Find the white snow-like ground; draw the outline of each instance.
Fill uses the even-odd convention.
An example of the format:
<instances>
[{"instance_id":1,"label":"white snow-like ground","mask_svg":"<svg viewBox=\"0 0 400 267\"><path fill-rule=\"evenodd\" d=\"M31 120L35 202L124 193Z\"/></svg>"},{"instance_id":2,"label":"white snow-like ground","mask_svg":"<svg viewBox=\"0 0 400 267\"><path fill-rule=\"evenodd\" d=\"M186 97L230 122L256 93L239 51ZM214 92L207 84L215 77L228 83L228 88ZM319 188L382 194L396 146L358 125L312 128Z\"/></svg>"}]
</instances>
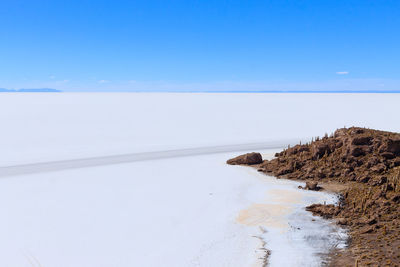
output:
<instances>
[{"instance_id":1,"label":"white snow-like ground","mask_svg":"<svg viewBox=\"0 0 400 267\"><path fill-rule=\"evenodd\" d=\"M340 127L355 125L395 131L400 131L400 123L399 110L400 94L197 94L183 93L179 94L157 93L111 93L11 94L1 93L0 98L0 120L2 129L0 137L0 166L68 159L113 155L138 152L159 151L171 149L253 143L287 139L309 137L329 133Z\"/></svg>"},{"instance_id":2,"label":"white snow-like ground","mask_svg":"<svg viewBox=\"0 0 400 267\"><path fill-rule=\"evenodd\" d=\"M196 155L94 167L36 172L13 176L3 176L0 180L0 211L3 215L0 221L0 266L219 266L260 266L263 252L260 240L254 237L261 237L272 252L269 261L271 266L317 266L321 264L321 255L330 247L342 244L343 231L334 226L305 212L303 207L311 203L336 201L332 195L298 190L296 182L275 179L258 173L254 169L225 165L225 160L239 153L228 152L224 154ZM356 125L400 132L399 102L400 95L394 94L194 94L104 94L0 94L0 120L2 127L0 142L0 167L95 157L106 157L120 154L269 142L322 135L339 127Z\"/></svg>"},{"instance_id":3,"label":"white snow-like ground","mask_svg":"<svg viewBox=\"0 0 400 267\"><path fill-rule=\"evenodd\" d=\"M30 261L39 266L171 266L249 266L258 259L254 250L261 246L253 236L258 232L234 222L239 211L263 195L266 189L259 186L262 182L245 174L244 170L229 168L224 163L224 158L232 155L210 155L147 161L101 167L78 169L0 179L0 208L3 218L0 222L0 266L31 266Z\"/></svg>"},{"instance_id":4,"label":"white snow-like ground","mask_svg":"<svg viewBox=\"0 0 400 267\"><path fill-rule=\"evenodd\" d=\"M78 267L125 266L261 266L264 253L259 237L267 242L266 248L272 251L270 259L271 266L318 266L322 259L317 254L341 241L335 227L320 220L314 222L303 210L303 206L316 202L331 202L335 200L331 195L298 190L298 183L267 177L253 169L226 165L224 160L236 154L229 153L137 162L100 167L76 169L4 178L0 179L0 208L3 218L0 222L0 266L74 266ZM328 234L334 234L332 239L324 240ZM303 212L305 217L297 216Z\"/></svg>"}]
</instances>

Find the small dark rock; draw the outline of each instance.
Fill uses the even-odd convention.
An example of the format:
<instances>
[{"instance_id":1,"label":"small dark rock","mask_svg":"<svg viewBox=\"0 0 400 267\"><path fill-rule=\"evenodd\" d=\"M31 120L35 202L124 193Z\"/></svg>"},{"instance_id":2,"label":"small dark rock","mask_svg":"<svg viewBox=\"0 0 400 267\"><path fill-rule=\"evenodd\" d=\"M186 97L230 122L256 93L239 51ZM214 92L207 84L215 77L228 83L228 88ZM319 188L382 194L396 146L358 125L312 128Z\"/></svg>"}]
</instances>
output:
<instances>
[{"instance_id":1,"label":"small dark rock","mask_svg":"<svg viewBox=\"0 0 400 267\"><path fill-rule=\"evenodd\" d=\"M351 130L351 134L363 134L365 132L364 129L356 128L355 128Z\"/></svg>"},{"instance_id":2,"label":"small dark rock","mask_svg":"<svg viewBox=\"0 0 400 267\"><path fill-rule=\"evenodd\" d=\"M357 147L352 147L350 151L350 154L355 157L364 156L366 153L364 148L362 147L361 147L355 146Z\"/></svg>"},{"instance_id":3,"label":"small dark rock","mask_svg":"<svg viewBox=\"0 0 400 267\"><path fill-rule=\"evenodd\" d=\"M400 194L396 194L398 195L393 196L391 200L396 203L400 203Z\"/></svg>"},{"instance_id":4,"label":"small dark rock","mask_svg":"<svg viewBox=\"0 0 400 267\"><path fill-rule=\"evenodd\" d=\"M364 177L360 177L360 178L356 180L359 182L363 183L367 183L370 179L370 177L368 176L362 176Z\"/></svg>"},{"instance_id":5,"label":"small dark rock","mask_svg":"<svg viewBox=\"0 0 400 267\"><path fill-rule=\"evenodd\" d=\"M385 152L381 153L381 156L387 159L391 159L395 158L395 155L391 152Z\"/></svg>"},{"instance_id":6,"label":"small dark rock","mask_svg":"<svg viewBox=\"0 0 400 267\"><path fill-rule=\"evenodd\" d=\"M392 164L394 168L395 167L400 166L400 158L395 158L397 159L393 160Z\"/></svg>"},{"instance_id":7,"label":"small dark rock","mask_svg":"<svg viewBox=\"0 0 400 267\"><path fill-rule=\"evenodd\" d=\"M318 184L318 182L312 181L307 181L306 184L305 189L312 190L314 191L319 189Z\"/></svg>"},{"instance_id":8,"label":"small dark rock","mask_svg":"<svg viewBox=\"0 0 400 267\"><path fill-rule=\"evenodd\" d=\"M372 225L377 223L377 222L376 218L372 218L368 220L367 223L368 225Z\"/></svg>"}]
</instances>

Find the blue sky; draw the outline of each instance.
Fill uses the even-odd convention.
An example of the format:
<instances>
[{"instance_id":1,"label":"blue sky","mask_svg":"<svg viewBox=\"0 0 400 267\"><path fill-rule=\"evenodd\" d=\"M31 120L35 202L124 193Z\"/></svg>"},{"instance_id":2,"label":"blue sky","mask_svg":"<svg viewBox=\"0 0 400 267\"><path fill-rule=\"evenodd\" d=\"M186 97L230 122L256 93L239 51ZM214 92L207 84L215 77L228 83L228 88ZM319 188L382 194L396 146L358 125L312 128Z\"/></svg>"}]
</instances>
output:
<instances>
[{"instance_id":1,"label":"blue sky","mask_svg":"<svg viewBox=\"0 0 400 267\"><path fill-rule=\"evenodd\" d=\"M160 91L289 90L400 90L400 1L394 0L377 1L362 0L330 1L326 0L290 1L188 1L151 1L105 1L71 0L67 1L21 0L3 0L0 4L0 88L39 88L46 87L70 91Z\"/></svg>"}]
</instances>

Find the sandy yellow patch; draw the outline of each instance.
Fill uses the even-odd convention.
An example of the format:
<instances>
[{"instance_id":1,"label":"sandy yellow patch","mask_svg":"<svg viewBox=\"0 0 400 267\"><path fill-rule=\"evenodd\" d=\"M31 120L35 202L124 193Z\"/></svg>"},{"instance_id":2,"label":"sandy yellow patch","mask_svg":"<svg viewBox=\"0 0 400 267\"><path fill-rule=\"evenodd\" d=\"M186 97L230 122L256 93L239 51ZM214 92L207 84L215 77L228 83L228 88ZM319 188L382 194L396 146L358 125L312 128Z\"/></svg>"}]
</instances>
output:
<instances>
[{"instance_id":1,"label":"sandy yellow patch","mask_svg":"<svg viewBox=\"0 0 400 267\"><path fill-rule=\"evenodd\" d=\"M283 205L275 204L253 204L248 208L241 211L236 219L238 223L250 226L261 226L279 228L287 228L288 226L284 216L291 212L291 208Z\"/></svg>"}]
</instances>

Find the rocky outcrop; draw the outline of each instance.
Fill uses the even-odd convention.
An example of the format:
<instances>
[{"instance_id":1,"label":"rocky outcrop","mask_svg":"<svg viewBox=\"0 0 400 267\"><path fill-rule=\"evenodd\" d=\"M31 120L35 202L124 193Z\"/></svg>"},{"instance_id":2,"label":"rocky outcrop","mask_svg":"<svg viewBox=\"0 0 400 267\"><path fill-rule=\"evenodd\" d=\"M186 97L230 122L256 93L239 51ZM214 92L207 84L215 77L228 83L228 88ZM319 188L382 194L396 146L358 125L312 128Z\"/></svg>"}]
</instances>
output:
<instances>
[{"instance_id":1,"label":"rocky outcrop","mask_svg":"<svg viewBox=\"0 0 400 267\"><path fill-rule=\"evenodd\" d=\"M337 206L331 204L327 205L321 204L313 204L305 208L307 211L311 211L314 215L319 215L325 218L329 218L328 219L339 214L340 210Z\"/></svg>"},{"instance_id":2,"label":"rocky outcrop","mask_svg":"<svg viewBox=\"0 0 400 267\"><path fill-rule=\"evenodd\" d=\"M309 144L297 145L275 154L276 158L269 161L264 161L258 166L260 171L272 174L279 177L284 176L287 178L303 180L305 179L322 180L327 178L341 182L352 181L358 181L362 183L368 182L369 178L389 172L394 168L400 165L400 134L373 130L353 127L348 129L338 129L334 134L329 137L318 138Z\"/></svg>"},{"instance_id":3,"label":"rocky outcrop","mask_svg":"<svg viewBox=\"0 0 400 267\"><path fill-rule=\"evenodd\" d=\"M400 156L400 138L395 138L397 139L388 138L385 143L382 145L381 150L381 151L385 152L389 152L392 153L397 156Z\"/></svg>"},{"instance_id":4,"label":"rocky outcrop","mask_svg":"<svg viewBox=\"0 0 400 267\"><path fill-rule=\"evenodd\" d=\"M276 154L274 159L262 161L258 164L254 161L250 161L261 172L281 178L295 179L307 181L304 189L317 190L318 183L329 182L336 182L346 185L346 189L341 192L342 200L339 206L319 204L314 204L305 208L316 215L337 219L337 223L349 227L352 242L349 250L358 261L359 266L378 263L373 259L387 263L391 266L400 266L400 134L355 127L338 129L330 136L315 139L310 143L290 147ZM237 158L232 161L241 164L250 164Z\"/></svg>"},{"instance_id":5,"label":"rocky outcrop","mask_svg":"<svg viewBox=\"0 0 400 267\"><path fill-rule=\"evenodd\" d=\"M252 152L253 153L249 153L242 155L236 157L228 160L227 163L227 164L234 165L243 165L241 164L250 165L259 164L263 162L262 157L260 153Z\"/></svg>"}]
</instances>

